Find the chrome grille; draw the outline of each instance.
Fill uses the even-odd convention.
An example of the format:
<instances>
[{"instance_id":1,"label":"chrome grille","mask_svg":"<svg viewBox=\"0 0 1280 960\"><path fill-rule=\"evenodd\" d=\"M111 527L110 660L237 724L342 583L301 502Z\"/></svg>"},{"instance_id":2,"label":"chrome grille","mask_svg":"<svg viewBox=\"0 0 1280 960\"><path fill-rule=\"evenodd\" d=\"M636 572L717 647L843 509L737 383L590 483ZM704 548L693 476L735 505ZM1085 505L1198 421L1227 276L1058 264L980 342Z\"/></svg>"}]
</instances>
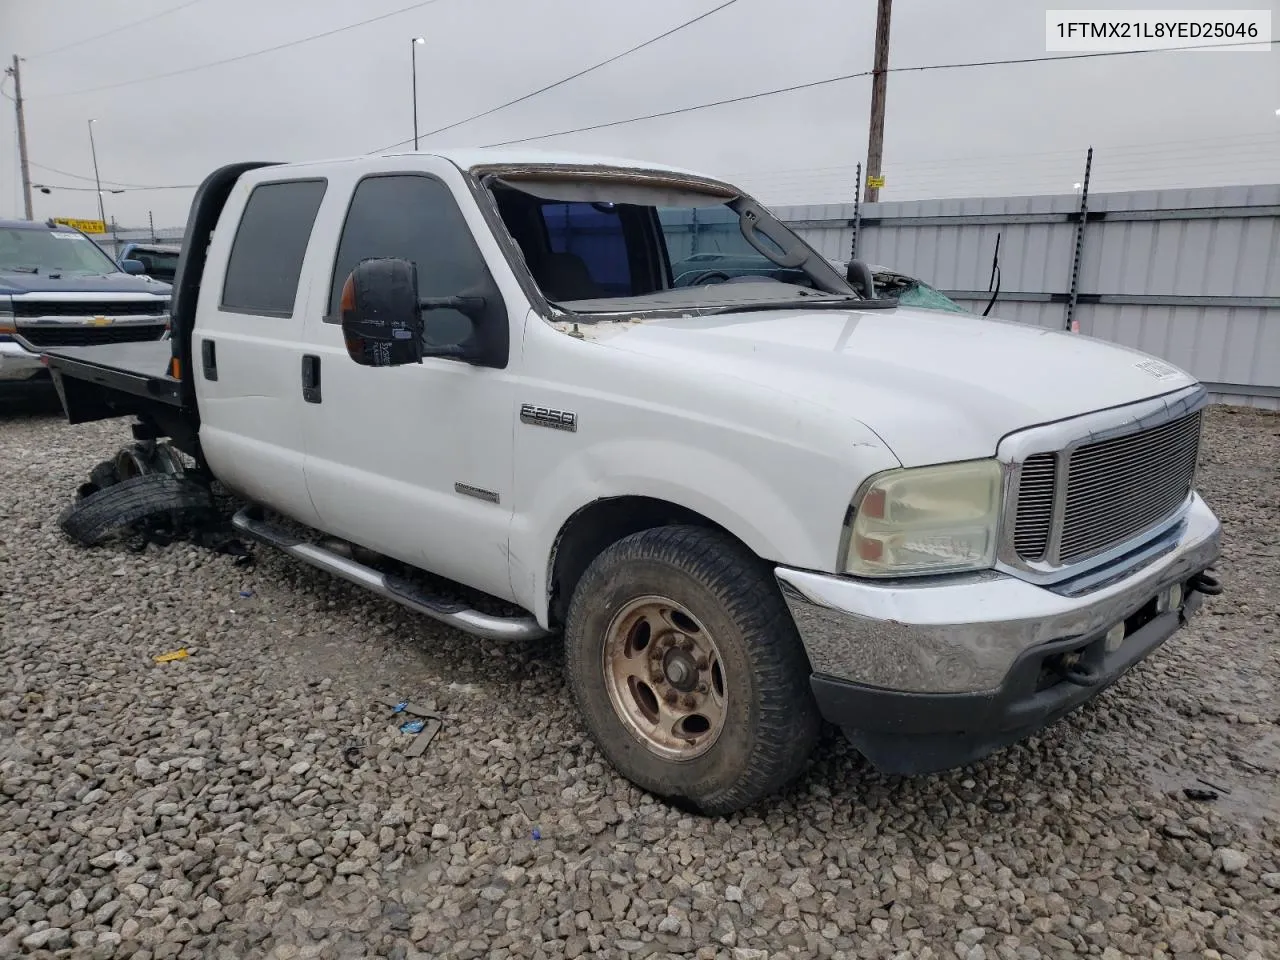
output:
<instances>
[{"instance_id":1,"label":"chrome grille","mask_svg":"<svg viewBox=\"0 0 1280 960\"><path fill-rule=\"evenodd\" d=\"M1015 546L1020 556L1027 560L1042 560L1047 548L1053 508L1057 461L1056 453L1034 454L1026 460L1022 467L1015 525Z\"/></svg>"},{"instance_id":2,"label":"chrome grille","mask_svg":"<svg viewBox=\"0 0 1280 960\"><path fill-rule=\"evenodd\" d=\"M120 317L127 316L160 316L168 313L168 301L163 299L145 300L43 300L14 298L13 310L16 317L23 318L54 317L80 317L87 318L100 315Z\"/></svg>"},{"instance_id":3,"label":"chrome grille","mask_svg":"<svg viewBox=\"0 0 1280 960\"><path fill-rule=\"evenodd\" d=\"M1024 561L1046 561L1053 565L1065 565L1081 561L1133 538L1169 517L1192 492L1201 432L1201 415L1198 411L1153 428L1077 447L1068 454L1043 453L1029 456L1022 467L1014 529L1014 546ZM1061 511L1061 528L1053 550L1053 518L1055 504ZM1057 467L1065 459L1065 469Z\"/></svg>"}]
</instances>

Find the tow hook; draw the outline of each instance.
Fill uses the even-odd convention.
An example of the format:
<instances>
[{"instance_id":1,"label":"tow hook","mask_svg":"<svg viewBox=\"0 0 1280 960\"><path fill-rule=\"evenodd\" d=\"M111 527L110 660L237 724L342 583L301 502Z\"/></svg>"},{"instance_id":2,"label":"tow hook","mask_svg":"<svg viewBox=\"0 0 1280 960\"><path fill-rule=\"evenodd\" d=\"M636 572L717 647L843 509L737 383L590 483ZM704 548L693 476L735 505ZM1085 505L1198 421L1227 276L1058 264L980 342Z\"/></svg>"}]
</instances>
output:
<instances>
[{"instance_id":1,"label":"tow hook","mask_svg":"<svg viewBox=\"0 0 1280 960\"><path fill-rule=\"evenodd\" d=\"M1077 653L1061 658L1058 664L1058 671L1063 680L1084 687L1098 686L1101 681L1101 671L1098 667L1081 662Z\"/></svg>"},{"instance_id":2,"label":"tow hook","mask_svg":"<svg viewBox=\"0 0 1280 960\"><path fill-rule=\"evenodd\" d=\"M1206 572L1201 572L1192 577L1189 583L1190 588L1206 595L1213 596L1219 595L1224 591L1220 581L1215 577Z\"/></svg>"}]
</instances>

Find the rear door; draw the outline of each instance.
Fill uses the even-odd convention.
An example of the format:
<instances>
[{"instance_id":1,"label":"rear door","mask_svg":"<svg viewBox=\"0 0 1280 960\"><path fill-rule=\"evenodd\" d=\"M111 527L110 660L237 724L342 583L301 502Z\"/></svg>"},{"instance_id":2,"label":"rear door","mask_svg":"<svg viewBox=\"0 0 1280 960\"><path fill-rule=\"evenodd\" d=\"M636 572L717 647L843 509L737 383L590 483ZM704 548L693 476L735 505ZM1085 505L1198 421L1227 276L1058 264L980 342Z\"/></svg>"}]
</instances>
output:
<instances>
[{"instance_id":1,"label":"rear door","mask_svg":"<svg viewBox=\"0 0 1280 960\"><path fill-rule=\"evenodd\" d=\"M192 345L192 362L201 421L199 441L215 476L245 497L268 506L312 526L319 520L306 487L301 425L303 401L300 386L305 314L309 304L307 284L299 284L314 223L327 187L325 178L283 178L279 168L268 168L242 179L233 190L212 238L203 276L216 279L201 290Z\"/></svg>"}]
</instances>

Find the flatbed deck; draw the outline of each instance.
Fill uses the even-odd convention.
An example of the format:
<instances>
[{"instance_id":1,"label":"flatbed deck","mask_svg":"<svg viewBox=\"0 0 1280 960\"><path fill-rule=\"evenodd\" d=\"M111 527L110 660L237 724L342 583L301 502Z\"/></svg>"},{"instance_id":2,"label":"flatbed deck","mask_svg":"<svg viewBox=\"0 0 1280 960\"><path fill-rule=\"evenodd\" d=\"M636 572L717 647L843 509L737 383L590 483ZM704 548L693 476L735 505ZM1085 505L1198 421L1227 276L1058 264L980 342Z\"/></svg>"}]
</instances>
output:
<instances>
[{"instance_id":1,"label":"flatbed deck","mask_svg":"<svg viewBox=\"0 0 1280 960\"><path fill-rule=\"evenodd\" d=\"M179 407L182 403L179 381L168 374L172 353L172 341L167 340L54 348L44 352L56 382L63 373L78 380Z\"/></svg>"}]
</instances>

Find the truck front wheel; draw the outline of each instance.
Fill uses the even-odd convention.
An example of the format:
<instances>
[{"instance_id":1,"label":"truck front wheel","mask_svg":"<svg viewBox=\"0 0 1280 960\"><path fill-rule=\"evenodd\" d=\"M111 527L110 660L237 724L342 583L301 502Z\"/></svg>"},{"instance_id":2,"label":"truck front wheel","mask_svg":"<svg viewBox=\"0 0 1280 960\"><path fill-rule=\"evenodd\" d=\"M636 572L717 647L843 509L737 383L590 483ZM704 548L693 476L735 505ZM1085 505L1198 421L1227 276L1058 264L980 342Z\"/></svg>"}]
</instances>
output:
<instances>
[{"instance_id":1,"label":"truck front wheel","mask_svg":"<svg viewBox=\"0 0 1280 960\"><path fill-rule=\"evenodd\" d=\"M620 773L642 788L673 803L710 815L728 814L775 792L801 772L819 736L820 720L809 685L810 666L768 566L720 531L681 525L651 529L624 538L600 553L574 590L565 626L566 666L570 687L596 744Z\"/></svg>"}]
</instances>

